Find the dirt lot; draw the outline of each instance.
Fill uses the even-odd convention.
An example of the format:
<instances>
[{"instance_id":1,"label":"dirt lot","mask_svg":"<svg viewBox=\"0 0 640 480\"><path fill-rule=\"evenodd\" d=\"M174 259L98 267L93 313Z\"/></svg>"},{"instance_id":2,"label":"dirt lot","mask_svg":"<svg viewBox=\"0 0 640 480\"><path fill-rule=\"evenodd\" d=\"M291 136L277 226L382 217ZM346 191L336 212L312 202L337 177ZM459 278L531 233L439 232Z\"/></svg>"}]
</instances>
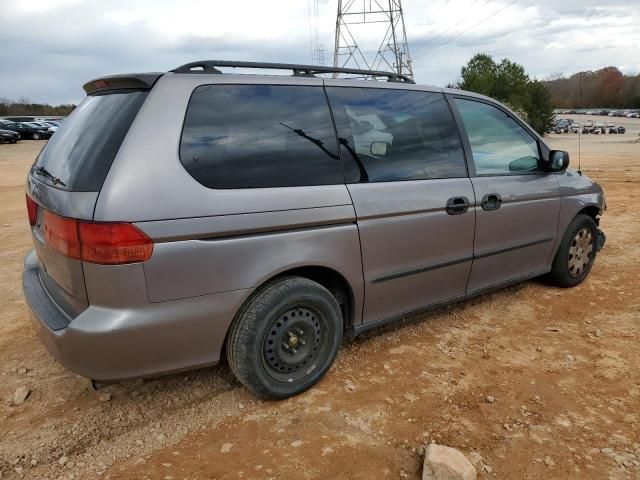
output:
<instances>
[{"instance_id":1,"label":"dirt lot","mask_svg":"<svg viewBox=\"0 0 640 480\"><path fill-rule=\"evenodd\" d=\"M310 392L283 402L261 402L239 385L224 366L148 381L126 382L94 393L87 380L66 371L47 354L28 322L21 290L21 260L30 247L22 185L27 170L43 143L29 141L0 147L0 470L2 478L55 478L192 479L420 478L423 445L433 441L458 448L468 455L478 452L480 478L640 479L640 207L640 119L615 119L628 127L627 135L583 136L582 165L585 173L600 181L606 191L609 209L601 223L609 238L588 280L577 289L561 290L533 281L408 321L345 345L329 375ZM577 135L552 136L552 145L571 151L573 165L577 164ZM23 405L12 405L15 390L23 385L31 390Z\"/></svg>"}]
</instances>

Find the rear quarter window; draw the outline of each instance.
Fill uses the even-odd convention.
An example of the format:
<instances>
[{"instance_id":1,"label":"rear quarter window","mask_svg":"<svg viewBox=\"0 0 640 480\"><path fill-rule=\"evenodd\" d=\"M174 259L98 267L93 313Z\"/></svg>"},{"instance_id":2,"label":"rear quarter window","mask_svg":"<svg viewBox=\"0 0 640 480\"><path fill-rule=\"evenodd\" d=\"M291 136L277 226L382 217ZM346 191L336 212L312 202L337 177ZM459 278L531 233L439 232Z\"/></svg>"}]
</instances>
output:
<instances>
[{"instance_id":1,"label":"rear quarter window","mask_svg":"<svg viewBox=\"0 0 640 480\"><path fill-rule=\"evenodd\" d=\"M203 85L194 90L187 109L180 147L180 159L187 172L202 185L215 189L282 187L335 184L342 183L342 178L335 134L323 87L271 85Z\"/></svg>"},{"instance_id":2,"label":"rear quarter window","mask_svg":"<svg viewBox=\"0 0 640 480\"><path fill-rule=\"evenodd\" d=\"M147 95L147 91L129 91L127 92L88 96L71 114L46 144L36 162L36 167L43 167L53 176L58 178L62 183L56 182L56 187L72 191L100 191L104 181L124 138ZM37 176L40 181L48 182L47 177Z\"/></svg>"}]
</instances>

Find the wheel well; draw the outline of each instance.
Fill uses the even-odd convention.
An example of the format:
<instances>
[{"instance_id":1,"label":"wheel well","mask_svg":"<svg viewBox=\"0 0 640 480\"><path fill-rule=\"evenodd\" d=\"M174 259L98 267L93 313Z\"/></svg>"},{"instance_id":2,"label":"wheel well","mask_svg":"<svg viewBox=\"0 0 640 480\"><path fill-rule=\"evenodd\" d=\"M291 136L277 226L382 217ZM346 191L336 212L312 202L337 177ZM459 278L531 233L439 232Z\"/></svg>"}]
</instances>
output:
<instances>
[{"instance_id":1,"label":"wheel well","mask_svg":"<svg viewBox=\"0 0 640 480\"><path fill-rule=\"evenodd\" d=\"M308 266L291 269L280 273L275 278L294 275L307 278L316 282L327 288L337 300L343 315L345 330L353 326L353 306L354 304L353 293L347 280L338 272L330 268L318 266Z\"/></svg>"},{"instance_id":2,"label":"wheel well","mask_svg":"<svg viewBox=\"0 0 640 480\"><path fill-rule=\"evenodd\" d=\"M592 205L584 208L577 213L580 214L585 214L593 218L596 222L596 225L598 222L599 208L596 206Z\"/></svg>"}]
</instances>

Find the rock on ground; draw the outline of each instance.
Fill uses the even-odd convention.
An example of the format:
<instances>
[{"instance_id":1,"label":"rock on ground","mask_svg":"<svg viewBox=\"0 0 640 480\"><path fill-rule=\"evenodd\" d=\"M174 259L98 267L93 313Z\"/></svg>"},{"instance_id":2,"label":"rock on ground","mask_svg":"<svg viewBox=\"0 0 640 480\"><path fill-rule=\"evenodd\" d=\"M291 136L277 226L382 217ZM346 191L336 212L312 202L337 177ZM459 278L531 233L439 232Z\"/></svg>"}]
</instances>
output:
<instances>
[{"instance_id":1,"label":"rock on ground","mask_svg":"<svg viewBox=\"0 0 640 480\"><path fill-rule=\"evenodd\" d=\"M27 387L23 386L19 386L16 390L14 394L14 404L17 405L21 405L26 400L30 393L30 391Z\"/></svg>"},{"instance_id":2,"label":"rock on ground","mask_svg":"<svg viewBox=\"0 0 640 480\"><path fill-rule=\"evenodd\" d=\"M474 467L461 452L453 448L434 444L430 444L425 451L422 480L476 480L477 476L476 471Z\"/></svg>"}]
</instances>

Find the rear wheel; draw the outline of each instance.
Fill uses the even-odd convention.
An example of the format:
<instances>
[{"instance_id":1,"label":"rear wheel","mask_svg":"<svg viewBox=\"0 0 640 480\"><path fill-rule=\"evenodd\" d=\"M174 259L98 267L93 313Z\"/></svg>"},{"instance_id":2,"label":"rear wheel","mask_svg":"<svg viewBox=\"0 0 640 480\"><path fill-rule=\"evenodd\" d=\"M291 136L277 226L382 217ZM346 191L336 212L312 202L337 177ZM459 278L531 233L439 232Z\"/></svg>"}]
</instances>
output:
<instances>
[{"instance_id":1,"label":"rear wheel","mask_svg":"<svg viewBox=\"0 0 640 480\"><path fill-rule=\"evenodd\" d=\"M285 277L272 282L259 291L240 311L233 323L227 341L227 354L228 362L235 376L247 387L260 396L271 399L283 399L303 392L318 382L332 365L342 341L343 321L340 308L334 296L320 284L302 277Z\"/></svg>"},{"instance_id":2,"label":"rear wheel","mask_svg":"<svg viewBox=\"0 0 640 480\"><path fill-rule=\"evenodd\" d=\"M596 257L597 226L593 218L584 214L578 214L567 230L554 259L551 272L549 276L552 283L561 287L570 287L578 285L588 276Z\"/></svg>"},{"instance_id":3,"label":"rear wheel","mask_svg":"<svg viewBox=\"0 0 640 480\"><path fill-rule=\"evenodd\" d=\"M32 135L32 139L35 140L40 140L41 137L39 133L33 133Z\"/></svg>"}]
</instances>

